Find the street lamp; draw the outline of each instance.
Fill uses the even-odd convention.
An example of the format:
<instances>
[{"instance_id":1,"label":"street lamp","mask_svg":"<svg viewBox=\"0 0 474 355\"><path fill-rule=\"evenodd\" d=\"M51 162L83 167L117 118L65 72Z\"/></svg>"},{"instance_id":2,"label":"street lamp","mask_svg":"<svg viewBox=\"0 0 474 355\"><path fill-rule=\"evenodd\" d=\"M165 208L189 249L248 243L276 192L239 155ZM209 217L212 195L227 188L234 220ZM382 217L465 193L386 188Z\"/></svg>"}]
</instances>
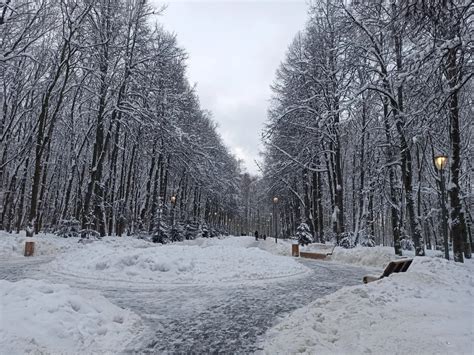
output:
<instances>
[{"instance_id":1,"label":"street lamp","mask_svg":"<svg viewBox=\"0 0 474 355\"><path fill-rule=\"evenodd\" d=\"M278 231L278 224L276 216L276 208L278 201L278 197L274 196L276 197L273 197L273 217L274 227L275 239L275 243L277 243Z\"/></svg>"},{"instance_id":2,"label":"street lamp","mask_svg":"<svg viewBox=\"0 0 474 355\"><path fill-rule=\"evenodd\" d=\"M444 170L446 167L449 158L445 155L440 154L434 157L434 165L438 172L440 177L440 181L441 201L440 201L442 213L442 225L444 242L445 256L446 259L449 260L449 255L448 232L447 217L446 198L445 185Z\"/></svg>"},{"instance_id":3,"label":"street lamp","mask_svg":"<svg viewBox=\"0 0 474 355\"><path fill-rule=\"evenodd\" d=\"M172 225L174 228L175 220L175 211L176 199L176 195L175 197L174 195L170 197L170 201L172 205Z\"/></svg>"},{"instance_id":4,"label":"street lamp","mask_svg":"<svg viewBox=\"0 0 474 355\"><path fill-rule=\"evenodd\" d=\"M448 157L445 155L438 155L434 157L435 168L436 167L438 171L442 171L444 170L446 166L448 161Z\"/></svg>"},{"instance_id":5,"label":"street lamp","mask_svg":"<svg viewBox=\"0 0 474 355\"><path fill-rule=\"evenodd\" d=\"M216 212L214 212L213 225L215 229L219 224L218 213Z\"/></svg>"}]
</instances>

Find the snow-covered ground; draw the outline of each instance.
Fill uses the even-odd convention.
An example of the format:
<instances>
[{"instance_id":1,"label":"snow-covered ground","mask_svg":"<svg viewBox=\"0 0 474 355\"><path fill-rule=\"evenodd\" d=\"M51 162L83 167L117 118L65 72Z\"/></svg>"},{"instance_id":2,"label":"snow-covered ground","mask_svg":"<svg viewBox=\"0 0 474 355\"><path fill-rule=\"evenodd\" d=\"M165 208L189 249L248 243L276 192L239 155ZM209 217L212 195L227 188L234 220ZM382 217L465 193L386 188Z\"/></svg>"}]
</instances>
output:
<instances>
[{"instance_id":1,"label":"snow-covered ground","mask_svg":"<svg viewBox=\"0 0 474 355\"><path fill-rule=\"evenodd\" d=\"M262 281L300 275L309 272L308 268L292 259L266 252L259 248L253 237L245 237L201 239L165 245L152 243L131 237L108 237L86 244L79 243L77 238L61 238L46 233L35 238L35 255L60 255L49 264L50 271L95 280L161 284L209 284L235 282ZM0 237L0 257L20 257L23 253L26 237L2 233Z\"/></svg>"},{"instance_id":2,"label":"snow-covered ground","mask_svg":"<svg viewBox=\"0 0 474 355\"><path fill-rule=\"evenodd\" d=\"M394 254L394 248L392 247L377 246L372 248L362 247L358 247L351 249L345 249L340 247L336 247L333 253L329 258L330 261L341 263L380 268L383 268L392 260L400 258ZM427 257L443 257L442 252L438 251L426 250ZM414 258L414 251L409 251L403 250L403 257L407 257Z\"/></svg>"},{"instance_id":3,"label":"snow-covered ground","mask_svg":"<svg viewBox=\"0 0 474 355\"><path fill-rule=\"evenodd\" d=\"M474 265L469 259L465 265L435 257L417 257L408 271L365 285L346 287L297 310L267 332L263 347L265 353L272 354L304 353L311 354L405 354L409 353L426 354L473 354L474 320L473 313L474 291L472 275L474 271ZM339 260L358 264L382 267L388 261L389 249L377 248L359 248L339 253Z\"/></svg>"},{"instance_id":4,"label":"snow-covered ground","mask_svg":"<svg viewBox=\"0 0 474 355\"><path fill-rule=\"evenodd\" d=\"M51 268L55 271L77 276L100 280L115 281L128 281L158 284L210 284L234 282L263 281L285 277L301 275L309 271L307 267L290 258L274 255L257 248L250 237L212 239L164 245L148 243L130 243L116 242L116 238L109 238L89 244L65 254L51 263Z\"/></svg>"},{"instance_id":5,"label":"snow-covered ground","mask_svg":"<svg viewBox=\"0 0 474 355\"><path fill-rule=\"evenodd\" d=\"M262 339L262 347L266 353L354 354L363 353L470 353L473 345L473 314L470 305L474 304L472 273L474 269L471 260L462 266L438 257L416 258L409 271L363 286L360 276L368 267L377 274L391 260L396 259L392 248L385 247L344 249L336 248L332 257L324 262L290 258L292 240L256 240L251 237L236 237L192 240L163 246L130 237L117 238L109 237L83 245L75 238L66 239L46 234L36 237L36 258L22 258L25 236L0 233L0 267L6 267L0 275L16 282L0 281L0 348L8 353L43 352L118 352L131 349L144 350L139 345L145 333L155 331L146 349L160 351L256 351L260 346L256 339ZM37 265L15 278L9 278L9 273L20 269L25 262ZM201 335L211 340L201 341L198 348L195 342ZM362 285L339 288L345 285L356 285L359 279ZM38 280L22 280L26 276ZM141 320L130 309L142 316Z\"/></svg>"},{"instance_id":6,"label":"snow-covered ground","mask_svg":"<svg viewBox=\"0 0 474 355\"><path fill-rule=\"evenodd\" d=\"M143 293L145 288L150 292L166 286L196 286L201 285L226 287L233 284L252 285L302 277L313 271L292 259L272 254L260 249L252 237L202 239L167 245L155 244L132 237L115 238L108 237L85 244L80 243L78 238L62 238L48 234L41 234L35 237L35 257L23 258L24 244L27 239L24 235L7 234L3 232L0 236L0 264L20 267L24 263L40 262L34 270L25 274L40 280L20 279L15 282L0 279L0 353L19 354L28 352L47 353L119 352L143 335L140 318L132 312L112 304L101 292L115 300L115 293L121 294L137 288ZM149 309L157 316L157 309ZM183 295L181 290L173 296Z\"/></svg>"},{"instance_id":7,"label":"snow-covered ground","mask_svg":"<svg viewBox=\"0 0 474 355\"><path fill-rule=\"evenodd\" d=\"M15 282L0 280L0 354L47 353L88 353L92 352L103 353L115 353L123 349L141 329L141 319L130 311L117 307L97 292L73 289L67 285L47 283L41 280L26 279Z\"/></svg>"},{"instance_id":8,"label":"snow-covered ground","mask_svg":"<svg viewBox=\"0 0 474 355\"><path fill-rule=\"evenodd\" d=\"M271 253L278 255L287 256L291 256L291 245L292 245L294 241L289 239L278 239L277 243L275 243L275 239L273 238L267 238L267 240L265 241L259 241L259 247Z\"/></svg>"},{"instance_id":9,"label":"snow-covered ground","mask_svg":"<svg viewBox=\"0 0 474 355\"><path fill-rule=\"evenodd\" d=\"M71 248L77 248L81 246L78 242L77 238L68 239L59 237L52 234L45 234L41 233L35 237L27 239L30 241L40 242L35 244L35 256L53 256L66 251ZM22 257L24 253L24 247L26 239L25 232L23 231L19 234L11 234L0 230L0 258L5 258Z\"/></svg>"}]
</instances>

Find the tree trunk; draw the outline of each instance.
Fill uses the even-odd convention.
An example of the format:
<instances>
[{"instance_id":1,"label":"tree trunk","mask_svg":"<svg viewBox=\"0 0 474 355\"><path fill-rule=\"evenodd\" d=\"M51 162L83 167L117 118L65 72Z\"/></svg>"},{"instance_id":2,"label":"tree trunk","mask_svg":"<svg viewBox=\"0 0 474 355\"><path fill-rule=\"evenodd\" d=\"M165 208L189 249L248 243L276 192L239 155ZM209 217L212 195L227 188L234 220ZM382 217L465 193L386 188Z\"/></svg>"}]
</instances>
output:
<instances>
[{"instance_id":1,"label":"tree trunk","mask_svg":"<svg viewBox=\"0 0 474 355\"><path fill-rule=\"evenodd\" d=\"M302 171L302 175L303 193L304 202L305 206L304 205L305 219L305 223L307 223L310 228L310 232L314 238L314 231L312 217L311 212L311 208L309 196L309 185L308 170L305 166Z\"/></svg>"},{"instance_id":2,"label":"tree trunk","mask_svg":"<svg viewBox=\"0 0 474 355\"><path fill-rule=\"evenodd\" d=\"M449 86L452 91L449 100L449 110L450 134L452 154L451 165L451 180L448 187L448 191L450 198L450 203L451 237L453 244L454 261L459 262L464 262L463 254L464 248L464 235L463 231L466 227L463 225L464 219L460 195L460 188L459 181L461 162L461 140L459 124L459 113L458 92L457 87L459 74L457 69L456 60L456 49L454 48L449 50L446 62L446 74Z\"/></svg>"},{"instance_id":3,"label":"tree trunk","mask_svg":"<svg viewBox=\"0 0 474 355\"><path fill-rule=\"evenodd\" d=\"M385 134L387 147L386 148L386 155L387 159L386 164L388 169L389 177L390 202L391 218L392 230L395 253L397 255L402 255L401 243L400 238L401 234L400 225L399 204L395 187L396 181L395 166L394 156L392 152L390 128L388 116L389 115L387 98L383 97L383 101Z\"/></svg>"},{"instance_id":4,"label":"tree trunk","mask_svg":"<svg viewBox=\"0 0 474 355\"><path fill-rule=\"evenodd\" d=\"M405 190L406 207L408 216L411 235L415 246L415 256L424 256L425 254L423 239L421 233L421 229L418 217L415 210L415 202L413 194L413 187L412 183L413 179L412 158L411 152L405 136L406 120L404 116L403 91L403 86L401 79L396 91L396 103L393 98L391 101L396 129L399 136L402 171L402 178ZM399 32L401 30L397 25L395 19L397 12L396 3L392 1L392 34L395 48L397 74L404 76L402 64L402 38Z\"/></svg>"}]
</instances>

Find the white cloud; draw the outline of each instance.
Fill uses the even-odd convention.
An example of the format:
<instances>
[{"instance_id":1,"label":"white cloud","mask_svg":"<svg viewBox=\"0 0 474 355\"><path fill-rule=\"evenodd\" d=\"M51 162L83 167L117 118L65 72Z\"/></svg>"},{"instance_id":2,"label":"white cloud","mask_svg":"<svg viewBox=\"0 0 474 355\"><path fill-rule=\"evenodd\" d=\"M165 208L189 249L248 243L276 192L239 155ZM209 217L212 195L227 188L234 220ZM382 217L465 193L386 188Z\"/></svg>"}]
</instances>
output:
<instances>
[{"instance_id":1,"label":"white cloud","mask_svg":"<svg viewBox=\"0 0 474 355\"><path fill-rule=\"evenodd\" d=\"M307 6L304 0L268 1L222 1L173 0L165 2L169 6L164 14L157 19L165 28L177 34L178 43L185 48L189 55L188 66L188 77L192 83L197 82L197 90L203 107L212 111L224 141L234 154L242 158L249 173L257 173L257 167L254 163L260 148L260 134L265 120L268 103L271 94L270 87L279 63L284 59L285 51L295 34L305 26ZM153 4L160 5L164 3L155 0Z\"/></svg>"}]
</instances>

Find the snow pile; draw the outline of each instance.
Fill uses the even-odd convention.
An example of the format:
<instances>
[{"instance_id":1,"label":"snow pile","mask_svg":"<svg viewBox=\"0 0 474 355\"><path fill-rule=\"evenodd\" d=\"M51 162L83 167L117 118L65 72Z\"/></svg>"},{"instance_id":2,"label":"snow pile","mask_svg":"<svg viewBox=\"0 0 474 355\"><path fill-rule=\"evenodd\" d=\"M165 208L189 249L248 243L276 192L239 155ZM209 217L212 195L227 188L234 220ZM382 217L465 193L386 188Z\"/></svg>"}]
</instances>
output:
<instances>
[{"instance_id":1,"label":"snow pile","mask_svg":"<svg viewBox=\"0 0 474 355\"><path fill-rule=\"evenodd\" d=\"M129 342L141 331L141 323L139 317L130 311L124 310L114 305L98 293L90 291L79 291L62 284L52 284L41 281L27 279L16 282L0 281L0 346L1 352L7 354L32 353L63 353L108 352L115 353L124 349Z\"/></svg>"},{"instance_id":2,"label":"snow pile","mask_svg":"<svg viewBox=\"0 0 474 355\"><path fill-rule=\"evenodd\" d=\"M51 262L51 266L55 272L91 279L113 281L128 281L144 283L179 284L209 284L219 282L236 282L265 280L306 274L311 270L290 258L274 255L255 247L251 246L250 238L227 238L221 239L194 241L188 245L181 243L165 245L151 244L144 246L131 243L127 244L120 244L95 242L73 252L69 252Z\"/></svg>"},{"instance_id":3,"label":"snow pile","mask_svg":"<svg viewBox=\"0 0 474 355\"><path fill-rule=\"evenodd\" d=\"M298 242L296 240L286 239L279 239L276 244L274 238L269 237L264 241L261 237L257 242L253 236L238 236L236 237L210 238L202 238L181 242L185 245L197 245L203 247L218 245L229 247L258 248L277 255L291 256L291 245Z\"/></svg>"},{"instance_id":4,"label":"snow pile","mask_svg":"<svg viewBox=\"0 0 474 355\"><path fill-rule=\"evenodd\" d=\"M265 241L259 241L258 247L269 252L277 255L290 256L291 256L291 245L293 244L297 244L297 240L285 239L278 239L277 243L275 243L275 238L267 238L267 240Z\"/></svg>"},{"instance_id":5,"label":"snow pile","mask_svg":"<svg viewBox=\"0 0 474 355\"><path fill-rule=\"evenodd\" d=\"M397 274L366 285L347 287L316 301L305 307L297 310L279 324L267 332L264 345L265 353L272 354L302 353L315 354L360 354L364 353L393 354L421 353L426 354L471 354L474 345L473 314L474 295L472 273L474 269L472 261L467 265L456 264L440 258L421 257L415 259L408 272Z\"/></svg>"},{"instance_id":6,"label":"snow pile","mask_svg":"<svg viewBox=\"0 0 474 355\"><path fill-rule=\"evenodd\" d=\"M334 261L347 264L354 264L356 265L383 268L392 260L396 259L396 255L394 253L394 248L376 246L378 247L365 247L359 246L352 249L347 249L339 247L335 248L333 253L330 258L331 261Z\"/></svg>"},{"instance_id":7,"label":"snow pile","mask_svg":"<svg viewBox=\"0 0 474 355\"><path fill-rule=\"evenodd\" d=\"M26 240L35 242L35 256L39 256L54 255L58 253L64 252L73 247L77 247L78 238L61 238L52 234L40 234L32 238L27 238L23 232L20 234L12 234L0 231L0 257L4 258L19 257L24 255L24 248Z\"/></svg>"},{"instance_id":8,"label":"snow pile","mask_svg":"<svg viewBox=\"0 0 474 355\"><path fill-rule=\"evenodd\" d=\"M51 256L72 251L83 248L83 244L78 242L82 239L80 238L64 238L53 234L45 233L41 233L32 238L27 238L24 232L17 234L11 234L6 232L0 231L0 258L4 258L19 257L24 255L24 248L26 240L35 242L35 256ZM132 245L135 247L147 247L151 245L149 242L131 237L106 237L101 240L94 241L90 240L91 244L96 243L119 245Z\"/></svg>"},{"instance_id":9,"label":"snow pile","mask_svg":"<svg viewBox=\"0 0 474 355\"><path fill-rule=\"evenodd\" d=\"M231 237L208 238L200 238L192 240L186 240L182 242L176 243L176 245L197 246L205 248L206 247L219 245L224 247L233 248L237 247L246 248L256 247L257 245L254 237L246 236L229 236Z\"/></svg>"},{"instance_id":10,"label":"snow pile","mask_svg":"<svg viewBox=\"0 0 474 355\"><path fill-rule=\"evenodd\" d=\"M18 256L23 255L24 249L24 238L22 238L20 242L20 237L16 237L12 235L6 233L0 230L0 257L5 257Z\"/></svg>"},{"instance_id":11,"label":"snow pile","mask_svg":"<svg viewBox=\"0 0 474 355\"><path fill-rule=\"evenodd\" d=\"M339 247L335 248L333 253L330 257L330 260L342 263L349 264L372 267L383 269L391 261L400 258L399 256L395 255L393 247L375 246L377 247L366 247L358 246L352 249L347 249ZM442 257L442 253L439 251L426 250L426 255L431 256ZM409 251L403 250L403 257L414 257L414 251Z\"/></svg>"}]
</instances>

